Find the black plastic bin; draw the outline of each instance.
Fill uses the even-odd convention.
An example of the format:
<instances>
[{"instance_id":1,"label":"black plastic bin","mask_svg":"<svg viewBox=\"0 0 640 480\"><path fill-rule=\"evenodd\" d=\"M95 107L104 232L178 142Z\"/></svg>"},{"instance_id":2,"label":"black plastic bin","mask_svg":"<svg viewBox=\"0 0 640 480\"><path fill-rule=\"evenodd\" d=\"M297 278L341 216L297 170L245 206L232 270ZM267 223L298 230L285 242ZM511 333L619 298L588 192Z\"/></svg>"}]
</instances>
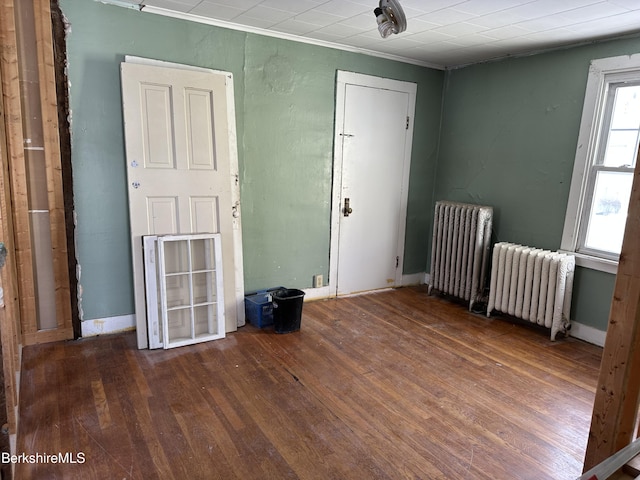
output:
<instances>
[{"instance_id":1,"label":"black plastic bin","mask_svg":"<svg viewBox=\"0 0 640 480\"><path fill-rule=\"evenodd\" d=\"M301 290L284 288L276 291L272 294L273 302L273 315L274 329L276 333L288 333L300 330L303 302L305 293Z\"/></svg>"}]
</instances>

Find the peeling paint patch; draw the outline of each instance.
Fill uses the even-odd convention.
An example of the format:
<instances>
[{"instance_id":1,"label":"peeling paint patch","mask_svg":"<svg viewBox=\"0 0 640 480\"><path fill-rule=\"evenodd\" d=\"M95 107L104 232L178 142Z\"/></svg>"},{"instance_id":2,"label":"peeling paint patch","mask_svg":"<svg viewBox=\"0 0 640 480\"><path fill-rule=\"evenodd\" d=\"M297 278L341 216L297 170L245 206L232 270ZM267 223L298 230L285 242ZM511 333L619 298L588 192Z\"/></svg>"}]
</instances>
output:
<instances>
[{"instance_id":1,"label":"peeling paint patch","mask_svg":"<svg viewBox=\"0 0 640 480\"><path fill-rule=\"evenodd\" d=\"M78 249L77 242L77 228L78 224L77 217L77 213L74 209L73 213L74 235L74 249L76 253L76 286L77 296L76 294L77 301L78 317L81 323L84 319L83 304L83 288L81 282L82 269L81 265L77 256Z\"/></svg>"},{"instance_id":2,"label":"peeling paint patch","mask_svg":"<svg viewBox=\"0 0 640 480\"><path fill-rule=\"evenodd\" d=\"M264 81L271 91L275 93L286 94L293 93L295 73L291 64L287 58L281 55L275 54L268 58L263 67L263 75Z\"/></svg>"}]
</instances>

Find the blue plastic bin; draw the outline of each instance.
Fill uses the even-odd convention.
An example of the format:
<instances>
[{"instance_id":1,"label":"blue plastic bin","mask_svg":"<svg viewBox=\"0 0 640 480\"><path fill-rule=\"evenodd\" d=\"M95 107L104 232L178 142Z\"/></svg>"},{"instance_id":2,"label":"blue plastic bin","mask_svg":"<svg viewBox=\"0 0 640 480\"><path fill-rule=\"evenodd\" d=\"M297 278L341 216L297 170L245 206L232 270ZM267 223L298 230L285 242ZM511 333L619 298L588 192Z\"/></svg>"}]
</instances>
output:
<instances>
[{"instance_id":1,"label":"blue plastic bin","mask_svg":"<svg viewBox=\"0 0 640 480\"><path fill-rule=\"evenodd\" d=\"M275 287L275 288L264 290L245 295L245 315L248 322L257 327L260 328L273 325L274 321L273 312L273 306L272 299L273 293L283 288L284 287Z\"/></svg>"}]
</instances>

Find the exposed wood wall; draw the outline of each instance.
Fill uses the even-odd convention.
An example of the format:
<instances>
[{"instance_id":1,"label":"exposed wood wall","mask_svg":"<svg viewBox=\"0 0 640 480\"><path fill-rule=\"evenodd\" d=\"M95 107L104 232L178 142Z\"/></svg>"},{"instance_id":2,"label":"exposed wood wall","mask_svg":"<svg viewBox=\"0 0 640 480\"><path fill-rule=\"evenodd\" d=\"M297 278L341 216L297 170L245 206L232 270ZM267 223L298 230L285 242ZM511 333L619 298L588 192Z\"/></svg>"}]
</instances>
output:
<instances>
[{"instance_id":1,"label":"exposed wood wall","mask_svg":"<svg viewBox=\"0 0 640 480\"><path fill-rule=\"evenodd\" d=\"M635 170L624 238L618 268L607 333L593 411L592 421L585 460L585 472L633 441L637 429L638 405L640 398L640 162L637 161Z\"/></svg>"},{"instance_id":2,"label":"exposed wood wall","mask_svg":"<svg viewBox=\"0 0 640 480\"><path fill-rule=\"evenodd\" d=\"M79 338L82 334L77 292L78 292L77 267L75 244L74 207L73 186L73 179L71 159L71 138L69 118L69 97L67 71L66 31L67 27L66 21L60 8L58 0L50 0L53 29L53 43L56 87L57 93L58 127L60 142L60 156L62 164L62 177L66 226L67 255L68 259L68 273L70 290L71 310L74 337Z\"/></svg>"},{"instance_id":3,"label":"exposed wood wall","mask_svg":"<svg viewBox=\"0 0 640 480\"><path fill-rule=\"evenodd\" d=\"M2 94L0 104L0 181L0 241L4 242L8 252L6 264L0 271L0 277L4 300L0 305L0 340L2 344L2 360L4 375L4 385L6 400L6 410L9 433L14 436L17 432L19 386L17 382L20 370L20 355L21 343L19 292L17 272L17 255L14 239L14 222L12 206L12 197L9 171L13 163L24 163L21 108L19 86L18 59L13 4L13 0L0 0L0 89Z\"/></svg>"},{"instance_id":4,"label":"exposed wood wall","mask_svg":"<svg viewBox=\"0 0 640 480\"><path fill-rule=\"evenodd\" d=\"M0 242L4 243L8 252L6 264L0 271L0 285L3 294L0 298L0 336L6 400L6 420L10 434L14 439L18 429L19 379L22 345L64 339L73 338L65 213L60 155L56 85L53 49L50 0L0 0ZM25 130L30 134L36 129L40 132L41 144L35 148L43 153L45 194L50 220L51 247L55 287L55 328L44 330L38 328L36 317L36 283L37 267L34 263L32 230L29 216L30 188L28 165L25 156ZM25 50L19 48L20 26L15 20L28 11L29 38L36 56L37 70L35 91L21 88L20 66ZM39 111L36 118L25 118L23 113L27 100Z\"/></svg>"},{"instance_id":5,"label":"exposed wood wall","mask_svg":"<svg viewBox=\"0 0 640 480\"><path fill-rule=\"evenodd\" d=\"M17 20L20 70L21 76L20 81L23 107L23 130L25 138L25 152L23 164L12 165L11 176L15 195L20 197L14 213L16 217L16 238L19 245L25 245L25 251L18 256L19 279L24 288L21 298L22 318L22 332L25 345L73 338L68 264L67 243L58 124L58 115L50 0L33 0L18 3ZM27 212L23 211L23 191L28 205Z\"/></svg>"}]
</instances>

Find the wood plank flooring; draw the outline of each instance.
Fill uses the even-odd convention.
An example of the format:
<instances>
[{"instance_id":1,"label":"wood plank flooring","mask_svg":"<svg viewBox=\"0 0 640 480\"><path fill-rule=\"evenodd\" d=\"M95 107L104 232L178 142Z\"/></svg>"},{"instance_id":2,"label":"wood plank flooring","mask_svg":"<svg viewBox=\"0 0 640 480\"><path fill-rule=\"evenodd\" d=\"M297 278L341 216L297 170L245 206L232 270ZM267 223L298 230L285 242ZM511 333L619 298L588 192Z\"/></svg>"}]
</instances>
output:
<instances>
[{"instance_id":1,"label":"wood plank flooring","mask_svg":"<svg viewBox=\"0 0 640 480\"><path fill-rule=\"evenodd\" d=\"M415 287L341 299L304 303L301 332L282 335L248 325L219 341L166 351L136 350L134 333L24 348L18 453L83 455L84 463L21 463L16 466L16 479L488 479L575 479L581 473L602 349L571 338L550 342L548 331L466 312L465 307L426 293L425 288Z\"/></svg>"}]
</instances>

